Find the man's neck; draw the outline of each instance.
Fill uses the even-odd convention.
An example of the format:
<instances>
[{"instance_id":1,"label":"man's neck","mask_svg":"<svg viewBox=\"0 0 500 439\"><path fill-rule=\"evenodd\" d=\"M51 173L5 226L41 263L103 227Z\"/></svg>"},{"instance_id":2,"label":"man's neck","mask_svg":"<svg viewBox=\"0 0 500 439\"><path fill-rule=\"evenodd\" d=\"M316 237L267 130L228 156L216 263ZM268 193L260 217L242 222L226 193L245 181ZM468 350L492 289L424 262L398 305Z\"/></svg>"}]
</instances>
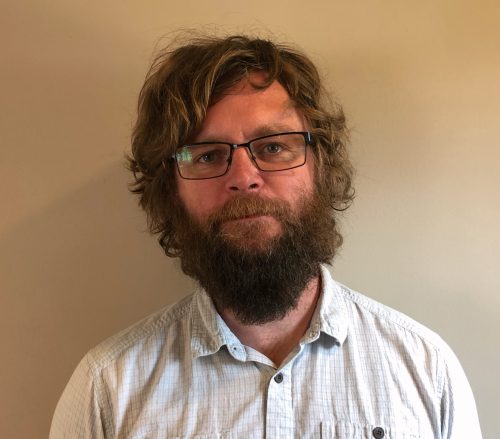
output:
<instances>
[{"instance_id":1,"label":"man's neck","mask_svg":"<svg viewBox=\"0 0 500 439\"><path fill-rule=\"evenodd\" d=\"M307 330L317 305L321 289L321 281L319 276L310 281L302 293L296 308L287 313L284 318L261 325L246 325L241 323L230 310L220 310L220 314L230 329L239 339L244 344L260 352L265 355L277 366L281 365L283 361L288 355L297 345L304 334Z\"/></svg>"}]
</instances>

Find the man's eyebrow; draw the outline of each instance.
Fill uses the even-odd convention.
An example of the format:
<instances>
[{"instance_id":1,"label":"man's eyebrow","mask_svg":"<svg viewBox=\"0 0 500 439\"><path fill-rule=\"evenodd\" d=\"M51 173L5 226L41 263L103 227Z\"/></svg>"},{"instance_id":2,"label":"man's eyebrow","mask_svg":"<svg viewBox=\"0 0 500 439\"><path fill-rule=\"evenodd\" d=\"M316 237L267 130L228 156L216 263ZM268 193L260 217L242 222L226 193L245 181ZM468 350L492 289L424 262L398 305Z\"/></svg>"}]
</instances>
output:
<instances>
[{"instance_id":1,"label":"man's eyebrow","mask_svg":"<svg viewBox=\"0 0 500 439\"><path fill-rule=\"evenodd\" d=\"M246 141L250 141L256 138L279 133L300 131L297 127L293 127L288 124L280 123L274 123L270 124L265 124L259 126L251 132L251 137ZM228 143L232 143L227 140L220 137L210 135L210 136L203 137L199 140L189 143L207 142L211 142L215 143L219 142Z\"/></svg>"},{"instance_id":2,"label":"man's eyebrow","mask_svg":"<svg viewBox=\"0 0 500 439\"><path fill-rule=\"evenodd\" d=\"M268 135L285 132L290 132L297 131L297 128L291 127L290 125L281 123L276 123L274 124L268 124L260 126L256 129L252 131L252 137L255 138Z\"/></svg>"}]
</instances>

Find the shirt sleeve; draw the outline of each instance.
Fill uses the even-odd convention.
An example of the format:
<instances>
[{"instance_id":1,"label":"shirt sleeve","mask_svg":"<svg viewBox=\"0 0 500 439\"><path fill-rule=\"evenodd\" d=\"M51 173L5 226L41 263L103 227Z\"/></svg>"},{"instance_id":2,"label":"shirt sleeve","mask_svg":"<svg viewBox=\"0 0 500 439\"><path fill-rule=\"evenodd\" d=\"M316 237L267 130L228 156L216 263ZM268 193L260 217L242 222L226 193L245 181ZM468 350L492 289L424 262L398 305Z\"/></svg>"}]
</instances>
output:
<instances>
[{"instance_id":1,"label":"shirt sleeve","mask_svg":"<svg viewBox=\"0 0 500 439\"><path fill-rule=\"evenodd\" d=\"M105 434L105 431L102 408L99 399L96 382L95 378L89 365L88 354L79 364L70 379L57 405L52 421L50 432L49 439L108 439L111 437Z\"/></svg>"},{"instance_id":2,"label":"shirt sleeve","mask_svg":"<svg viewBox=\"0 0 500 439\"><path fill-rule=\"evenodd\" d=\"M457 358L450 348L446 345L443 347L445 360L443 370L442 407L441 406L442 420L442 439L481 439L482 437L476 406L471 388L463 370Z\"/></svg>"}]
</instances>

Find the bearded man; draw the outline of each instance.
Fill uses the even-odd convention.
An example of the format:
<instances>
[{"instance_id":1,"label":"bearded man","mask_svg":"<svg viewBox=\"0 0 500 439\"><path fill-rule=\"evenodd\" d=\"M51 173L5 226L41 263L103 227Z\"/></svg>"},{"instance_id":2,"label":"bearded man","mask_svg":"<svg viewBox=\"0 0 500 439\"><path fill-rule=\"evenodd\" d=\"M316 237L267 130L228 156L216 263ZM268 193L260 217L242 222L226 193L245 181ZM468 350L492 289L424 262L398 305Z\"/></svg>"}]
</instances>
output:
<instances>
[{"instance_id":1,"label":"bearded man","mask_svg":"<svg viewBox=\"0 0 500 439\"><path fill-rule=\"evenodd\" d=\"M140 95L130 165L135 177L134 190L147 214L151 232L159 234L159 241L168 256L179 257L183 271L198 281L200 288L182 301L151 316L98 346L87 354L74 373L58 405L52 424L51 438L331 438L481 438L473 395L456 357L437 335L405 316L335 282L324 265L331 261L342 241L336 223L337 212L348 207L353 197L352 170L347 153L347 130L342 109L327 98L314 65L303 53L286 46L243 36L225 38L199 38L159 54L148 75Z\"/></svg>"}]
</instances>

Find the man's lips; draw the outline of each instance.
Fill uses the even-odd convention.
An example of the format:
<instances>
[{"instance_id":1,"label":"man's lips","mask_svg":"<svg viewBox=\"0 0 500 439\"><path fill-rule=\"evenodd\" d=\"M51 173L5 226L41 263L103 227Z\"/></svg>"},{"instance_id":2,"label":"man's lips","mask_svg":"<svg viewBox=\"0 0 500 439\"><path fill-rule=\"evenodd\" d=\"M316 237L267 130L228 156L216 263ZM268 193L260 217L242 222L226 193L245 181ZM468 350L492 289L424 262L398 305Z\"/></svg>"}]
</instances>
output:
<instances>
[{"instance_id":1,"label":"man's lips","mask_svg":"<svg viewBox=\"0 0 500 439\"><path fill-rule=\"evenodd\" d=\"M274 217L268 214L253 214L251 215L247 215L239 217L226 220L225 222L241 221L250 220L255 220L268 218L270 219L274 219Z\"/></svg>"},{"instance_id":2,"label":"man's lips","mask_svg":"<svg viewBox=\"0 0 500 439\"><path fill-rule=\"evenodd\" d=\"M236 239L244 237L248 241L260 241L272 238L278 235L282 230L282 225L280 221L272 215L266 214L252 214L254 215L240 216L235 218L226 220L220 224L220 230L224 235L232 237Z\"/></svg>"}]
</instances>

